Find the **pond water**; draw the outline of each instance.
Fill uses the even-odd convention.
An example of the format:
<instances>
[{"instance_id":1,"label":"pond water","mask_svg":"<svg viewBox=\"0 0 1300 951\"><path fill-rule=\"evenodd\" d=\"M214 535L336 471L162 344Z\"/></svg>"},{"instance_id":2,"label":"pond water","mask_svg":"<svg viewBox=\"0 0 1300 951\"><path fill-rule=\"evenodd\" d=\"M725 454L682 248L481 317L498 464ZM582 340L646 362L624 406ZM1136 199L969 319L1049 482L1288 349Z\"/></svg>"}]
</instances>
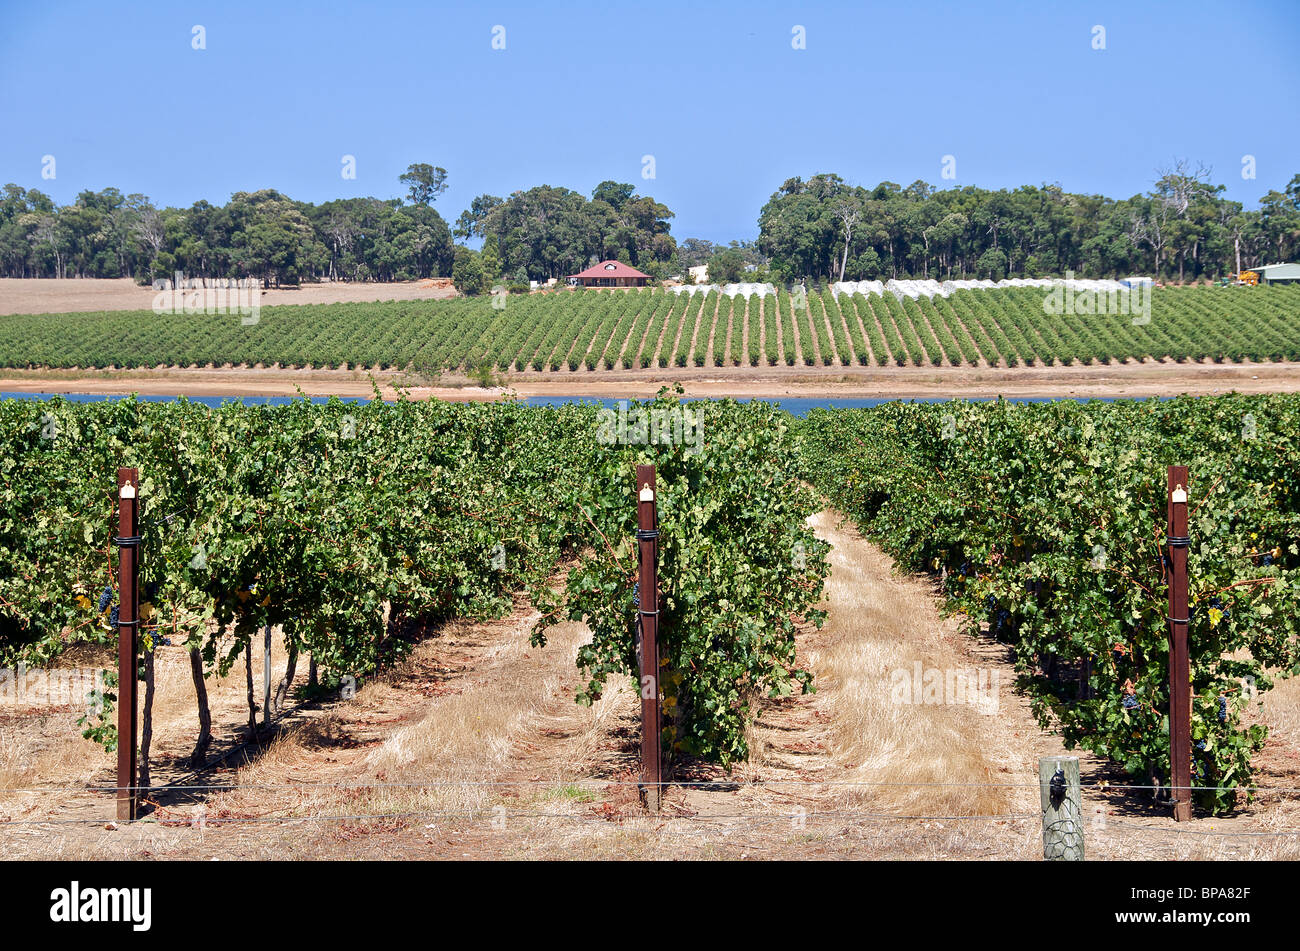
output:
<instances>
[{"instance_id":1,"label":"pond water","mask_svg":"<svg viewBox=\"0 0 1300 951\"><path fill-rule=\"evenodd\" d=\"M887 398L837 398L815 397L766 397L757 399L775 404L795 416L804 418L812 409L860 409L871 408L892 402L911 402L934 403L949 402L949 398L917 398L909 399ZM620 400L616 398L571 397L559 396L555 397L530 397L527 404L535 406L560 405L576 402L588 402L617 410ZM1023 403L1052 402L1054 398L1009 398L1006 402ZM992 401L992 397L971 398L969 402L981 402ZM688 402L709 397L688 397L683 400ZM1065 397L1080 402L1086 402L1085 398ZM752 398L738 398L738 402L749 402ZM1106 403L1114 398L1105 398Z\"/></svg>"},{"instance_id":2,"label":"pond water","mask_svg":"<svg viewBox=\"0 0 1300 951\"><path fill-rule=\"evenodd\" d=\"M802 417L814 408L849 409L870 408L898 400L878 398L772 397L763 399L779 406L795 416ZM275 396L251 396L247 397L217 396L188 397L192 402L216 408L226 402L239 401L246 405L284 405L295 401L297 397ZM0 399L22 399L45 400L58 395L71 402L94 402L129 398L122 395L72 393L62 394L0 391ZM528 406L552 406L587 402L616 410L621 399L578 396L535 396L523 400ZM179 397L168 395L142 395L137 397L141 402L171 402ZM1051 402L1056 398L1009 398L1007 402L1024 403ZM946 398L917 398L909 402L948 402ZM369 403L367 398L344 398L342 402ZM312 397L311 402L320 404L328 402L329 397ZM1065 399L1086 402L1084 397L1061 397ZM989 401L993 398L983 397L969 400L973 402ZM1104 402L1112 402L1115 398L1100 398ZM687 401L710 398L704 397L694 398L688 397ZM739 402L748 402L751 398L741 398Z\"/></svg>"}]
</instances>

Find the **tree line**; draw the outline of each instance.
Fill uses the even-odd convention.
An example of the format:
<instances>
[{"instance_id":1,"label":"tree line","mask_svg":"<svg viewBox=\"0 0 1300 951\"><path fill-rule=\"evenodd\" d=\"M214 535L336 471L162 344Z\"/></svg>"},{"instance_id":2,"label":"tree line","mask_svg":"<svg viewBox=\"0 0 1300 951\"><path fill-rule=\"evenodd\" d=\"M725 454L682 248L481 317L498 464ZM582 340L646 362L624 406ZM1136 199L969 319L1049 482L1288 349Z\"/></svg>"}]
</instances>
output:
<instances>
[{"instance_id":1,"label":"tree line","mask_svg":"<svg viewBox=\"0 0 1300 951\"><path fill-rule=\"evenodd\" d=\"M411 202L350 197L315 205L294 200L274 189L235 193L224 206L200 200L188 208L157 207L145 194L124 194L117 188L81 192L72 204L60 207L38 190L7 184L0 195L0 274L9 277L131 277L143 283L181 272L190 277L259 278L269 285L320 280L379 281L420 279L449 273L454 252L450 228L430 204L445 187L445 169L413 164L400 179L410 187Z\"/></svg>"},{"instance_id":2,"label":"tree line","mask_svg":"<svg viewBox=\"0 0 1300 951\"><path fill-rule=\"evenodd\" d=\"M1138 273L1180 281L1220 275L1300 255L1300 173L1282 191L1270 190L1253 211L1223 197L1224 185L1212 183L1209 169L1180 161L1162 169L1151 191L1122 200L1066 192L1058 185L1024 186L1012 191L968 187L939 190L920 180L906 187L888 181L871 188L851 185L835 173L788 179L760 211L758 250L769 257L774 279L842 280L1037 277L1059 275L1068 270L1094 278Z\"/></svg>"},{"instance_id":3,"label":"tree line","mask_svg":"<svg viewBox=\"0 0 1300 951\"><path fill-rule=\"evenodd\" d=\"M18 278L40 277L133 278L143 283L180 272L189 277L261 278L269 287L311 281L399 281L452 275L458 261L488 281L504 279L519 283L565 276L607 257L620 259L660 278L677 269L676 242L669 233L670 209L652 198L636 195L633 185L608 181L597 186L590 199L570 189L540 186L504 198L480 195L459 218L454 231L432 205L446 188L446 169L417 163L399 178L408 188L407 199L346 198L318 204L297 201L273 189L235 193L224 206L200 200L188 208L158 207L143 194L123 194L118 188L82 191L71 205L59 206L41 191L8 183L0 196L0 275ZM481 254L455 243L454 238L484 240Z\"/></svg>"},{"instance_id":4,"label":"tree line","mask_svg":"<svg viewBox=\"0 0 1300 951\"><path fill-rule=\"evenodd\" d=\"M710 281L950 278L1060 275L1068 270L1091 278L1138 273L1188 281L1300 256L1300 176L1262 196L1258 210L1227 199L1206 168L1179 161L1164 169L1149 192L1124 199L1070 193L1055 184L994 191L972 186L942 190L922 181L862 188L833 173L787 179L760 210L758 240L718 244L692 237L678 243L670 232L672 210L626 183L602 181L588 197L569 188L541 185L503 197L479 194L451 227L432 205L446 189L447 170L423 163L411 165L399 180L409 189L405 199L347 198L316 204L297 201L273 189L235 193L224 206L200 200L188 208L158 207L144 194L85 190L63 207L38 190L8 183L0 194L0 276L130 278L145 283L180 272L190 277L258 278L272 286L310 281L397 281L452 276L460 289L477 294L502 281L516 288L574 273L600 260L619 259L658 279L682 275L691 265L708 264ZM481 252L466 246L480 239Z\"/></svg>"}]
</instances>

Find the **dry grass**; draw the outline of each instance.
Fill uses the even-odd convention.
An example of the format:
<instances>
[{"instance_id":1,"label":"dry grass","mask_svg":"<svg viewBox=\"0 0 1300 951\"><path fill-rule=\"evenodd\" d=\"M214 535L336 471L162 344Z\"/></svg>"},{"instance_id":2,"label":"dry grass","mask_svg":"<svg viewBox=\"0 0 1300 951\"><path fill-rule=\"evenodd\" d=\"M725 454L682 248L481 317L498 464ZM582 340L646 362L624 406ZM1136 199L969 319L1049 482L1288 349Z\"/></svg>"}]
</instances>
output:
<instances>
[{"instance_id":1,"label":"dry grass","mask_svg":"<svg viewBox=\"0 0 1300 951\"><path fill-rule=\"evenodd\" d=\"M497 775L508 761L514 742L540 713L545 697L558 687L558 671L538 669L528 661L526 626L484 659L493 669L491 689L469 691L447 697L419 721L396 729L367 759L366 770L369 775L401 777L403 782L436 781L467 784L444 787L435 794L441 805L467 810L480 810L490 799L489 787L469 785ZM559 631L551 652L563 651L572 635L573 624L568 631Z\"/></svg>"},{"instance_id":2,"label":"dry grass","mask_svg":"<svg viewBox=\"0 0 1300 951\"><path fill-rule=\"evenodd\" d=\"M16 709L12 717L0 706L0 791L38 788L65 791L89 785L113 785L116 759L95 742L83 738L78 720L84 714L84 705ZM180 646L160 647L155 656L155 690L152 717L154 739L150 757L156 783L167 779L189 755L198 729L196 701L187 652ZM247 719L244 661L242 656L226 676L211 675L207 682L215 746L234 744ZM42 794L16 793L0 797L0 815L57 811L58 799ZM116 657L100 649L75 647L58 660L53 669L78 667L95 670L111 669L116 663ZM276 683L285 672L286 655L278 632L273 632L272 675ZM259 637L254 644L255 693L260 709L263 644Z\"/></svg>"},{"instance_id":3,"label":"dry grass","mask_svg":"<svg viewBox=\"0 0 1300 951\"><path fill-rule=\"evenodd\" d=\"M255 786L318 782L314 788L297 790L286 815L387 815L417 823L458 818L480 821L526 807L534 811L576 812L597 795L590 781L599 774L608 725L632 706L631 694L616 683L590 708L573 703L576 650L591 636L584 626L567 622L549 630L546 649L532 649L527 642L536 613L507 622L508 628L485 641L482 625L454 621L421 645L405 666L360 690L352 703L299 725L279 737L257 760L239 770L237 783ZM415 671L444 653L464 646L474 653L460 686L424 702L410 693L409 682ZM237 812L261 810L255 790L224 793L212 806ZM328 852L337 833L313 828L304 835L323 839L316 846Z\"/></svg>"},{"instance_id":4,"label":"dry grass","mask_svg":"<svg viewBox=\"0 0 1300 951\"><path fill-rule=\"evenodd\" d=\"M1294 750L1300 749L1300 677L1289 677L1275 680L1273 688L1262 695L1262 717L1269 726L1271 734Z\"/></svg>"},{"instance_id":5,"label":"dry grass","mask_svg":"<svg viewBox=\"0 0 1300 951\"><path fill-rule=\"evenodd\" d=\"M939 616L932 593L920 580L893 575L891 561L874 546L864 543L849 526L837 526L833 514L824 511L814 520L819 536L834 544L826 599L833 609L824 629L825 643L813 661L833 724L833 752L851 780L898 784L862 790L861 796L880 809L900 814L987 815L1008 812L1010 804L1006 789L925 785L989 782L992 778L989 757L999 746L991 737L991 718L969 704L896 702L894 676L902 670L910 683L917 661L924 671L962 671L974 669L970 656L959 649L956 623Z\"/></svg>"},{"instance_id":6,"label":"dry grass","mask_svg":"<svg viewBox=\"0 0 1300 951\"><path fill-rule=\"evenodd\" d=\"M102 748L76 734L71 736L66 728L69 719L75 724L75 717L60 715L38 718L35 730L30 723L7 723L0 727L0 790L26 789L50 785L52 780L62 777L64 781L84 781L87 762L97 755L103 756Z\"/></svg>"},{"instance_id":7,"label":"dry grass","mask_svg":"<svg viewBox=\"0 0 1300 951\"><path fill-rule=\"evenodd\" d=\"M76 722L84 712L85 704L63 703L59 706L39 701L34 703L0 706L0 791L26 790L54 785L79 785L89 781L89 767L107 759L101 747L81 737L81 728ZM103 649L80 645L69 650L51 666L51 671L100 670L112 666L116 660ZM0 801L0 814L28 812L42 805L38 793L15 792ZM40 671L31 671L28 678L39 675Z\"/></svg>"}]
</instances>

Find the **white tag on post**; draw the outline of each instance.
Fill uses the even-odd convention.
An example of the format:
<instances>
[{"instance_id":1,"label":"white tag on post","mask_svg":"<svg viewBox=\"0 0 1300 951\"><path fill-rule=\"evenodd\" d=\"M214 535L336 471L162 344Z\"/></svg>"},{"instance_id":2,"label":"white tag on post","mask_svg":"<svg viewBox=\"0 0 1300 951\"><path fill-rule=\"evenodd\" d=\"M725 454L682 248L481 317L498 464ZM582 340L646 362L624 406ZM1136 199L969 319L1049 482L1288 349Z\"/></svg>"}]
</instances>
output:
<instances>
[{"instance_id":1,"label":"white tag on post","mask_svg":"<svg viewBox=\"0 0 1300 951\"><path fill-rule=\"evenodd\" d=\"M120 492L120 498L125 499L136 499L136 487L129 483L122 485Z\"/></svg>"},{"instance_id":2,"label":"white tag on post","mask_svg":"<svg viewBox=\"0 0 1300 951\"><path fill-rule=\"evenodd\" d=\"M649 483L643 483L639 496L639 500L642 502L649 502L654 501L654 491L650 488Z\"/></svg>"},{"instance_id":3,"label":"white tag on post","mask_svg":"<svg viewBox=\"0 0 1300 951\"><path fill-rule=\"evenodd\" d=\"M1180 485L1176 486L1171 495L1171 501L1174 503L1187 503L1187 491Z\"/></svg>"}]
</instances>

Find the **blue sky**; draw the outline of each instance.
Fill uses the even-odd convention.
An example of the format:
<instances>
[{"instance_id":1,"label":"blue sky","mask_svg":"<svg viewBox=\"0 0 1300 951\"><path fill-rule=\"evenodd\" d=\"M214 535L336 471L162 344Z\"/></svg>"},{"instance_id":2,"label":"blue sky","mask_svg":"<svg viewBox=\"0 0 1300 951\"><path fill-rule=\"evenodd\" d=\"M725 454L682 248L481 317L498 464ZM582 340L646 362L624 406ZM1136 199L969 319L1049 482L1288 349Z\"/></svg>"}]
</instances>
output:
<instances>
[{"instance_id":1,"label":"blue sky","mask_svg":"<svg viewBox=\"0 0 1300 951\"><path fill-rule=\"evenodd\" d=\"M483 191L498 195L544 183L589 191L604 178L632 182L676 211L673 234L721 240L756 237L758 209L787 177L832 170L863 186L884 180L998 187L1059 181L1066 189L1125 197L1150 187L1156 166L1181 156L1211 165L1230 196L1248 205L1300 172L1300 23L1294 3L738 3L311 3L22 3L0 0L0 181L40 188L66 204L85 188L119 187L170 205L225 201L234 191L273 187L301 200L404 194L397 177L411 161L445 166L451 187L436 205L449 222ZM356 180L341 178L343 155L356 158ZM206 50L192 49L193 26L205 27ZM55 179L40 177L44 155L55 156ZM1255 156L1256 179L1242 179L1244 155ZM942 161L954 156L956 179L941 179ZM804 27L806 49L791 48L795 26ZM1095 26L1105 28L1105 50L1092 49ZM504 27L505 50L492 49L495 26ZM1278 114L1266 119L1250 106L1270 102ZM645 155L654 156L654 180L643 179Z\"/></svg>"}]
</instances>

